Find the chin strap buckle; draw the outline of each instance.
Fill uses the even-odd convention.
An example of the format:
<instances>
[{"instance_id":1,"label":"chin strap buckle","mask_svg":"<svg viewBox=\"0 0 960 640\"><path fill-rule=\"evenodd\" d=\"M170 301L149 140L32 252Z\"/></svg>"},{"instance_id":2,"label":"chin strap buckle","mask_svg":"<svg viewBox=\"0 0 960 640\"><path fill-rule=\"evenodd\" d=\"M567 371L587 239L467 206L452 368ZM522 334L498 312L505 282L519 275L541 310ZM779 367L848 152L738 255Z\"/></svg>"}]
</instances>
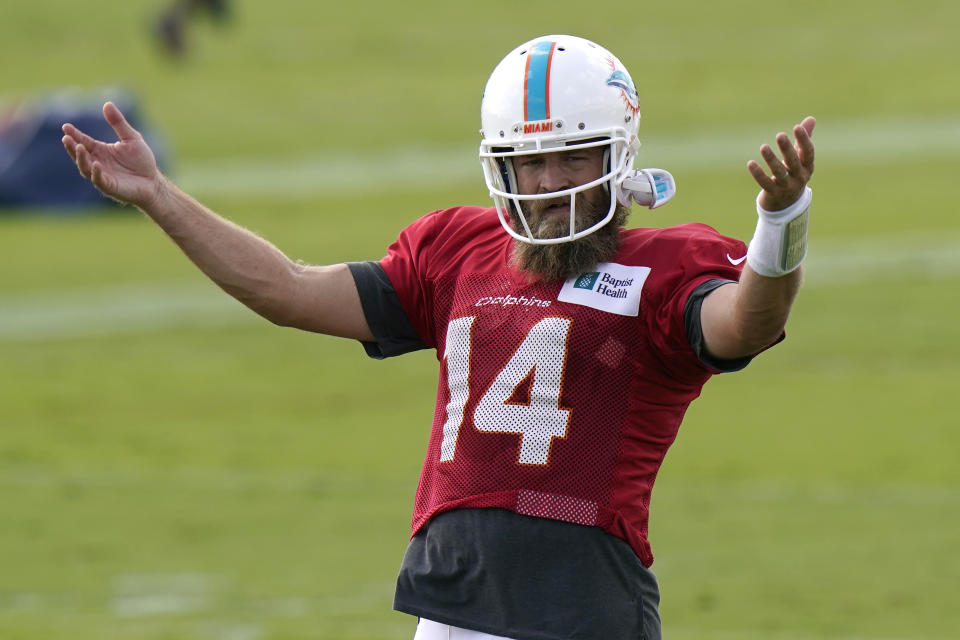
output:
<instances>
[{"instance_id":1,"label":"chin strap buckle","mask_svg":"<svg viewBox=\"0 0 960 640\"><path fill-rule=\"evenodd\" d=\"M676 193L676 184L674 178L668 171L655 168L648 168L640 170L633 170L621 183L618 190L618 202L624 206L629 206L633 202L654 209L670 201Z\"/></svg>"}]
</instances>

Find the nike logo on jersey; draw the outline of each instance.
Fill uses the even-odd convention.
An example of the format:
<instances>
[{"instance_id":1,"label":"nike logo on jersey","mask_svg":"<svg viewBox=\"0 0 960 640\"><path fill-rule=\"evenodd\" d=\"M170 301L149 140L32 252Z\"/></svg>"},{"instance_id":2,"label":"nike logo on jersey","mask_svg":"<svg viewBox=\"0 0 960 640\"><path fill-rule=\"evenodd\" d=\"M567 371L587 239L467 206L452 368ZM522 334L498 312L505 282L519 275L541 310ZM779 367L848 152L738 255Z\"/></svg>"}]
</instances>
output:
<instances>
[{"instance_id":1,"label":"nike logo on jersey","mask_svg":"<svg viewBox=\"0 0 960 640\"><path fill-rule=\"evenodd\" d=\"M733 265L738 266L745 260L747 256L745 255L737 259L732 258L728 252L726 255L727 260Z\"/></svg>"},{"instance_id":2,"label":"nike logo on jersey","mask_svg":"<svg viewBox=\"0 0 960 640\"><path fill-rule=\"evenodd\" d=\"M599 263L594 271L583 273L567 280L564 284L558 296L558 301L581 305L624 316L638 316L642 288L651 268L643 266L630 266L613 263Z\"/></svg>"}]
</instances>

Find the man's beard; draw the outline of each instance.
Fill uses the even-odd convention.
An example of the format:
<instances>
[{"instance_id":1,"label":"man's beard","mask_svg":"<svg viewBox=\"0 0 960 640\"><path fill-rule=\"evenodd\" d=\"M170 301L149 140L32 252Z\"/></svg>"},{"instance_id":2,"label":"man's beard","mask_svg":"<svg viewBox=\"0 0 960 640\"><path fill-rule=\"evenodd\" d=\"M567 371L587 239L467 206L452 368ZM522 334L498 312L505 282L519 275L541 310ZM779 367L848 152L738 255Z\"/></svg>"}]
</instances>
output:
<instances>
[{"instance_id":1,"label":"man's beard","mask_svg":"<svg viewBox=\"0 0 960 640\"><path fill-rule=\"evenodd\" d=\"M513 258L518 267L542 281L563 280L589 270L598 263L608 261L615 256L621 245L620 231L626 221L630 209L617 203L613 218L601 228L576 240L554 244L536 244L515 240L513 248ZM523 201L523 207L526 219L535 238L541 239L562 237L570 234L569 215L543 214L544 210L552 204L569 203L569 196L557 199ZM605 217L609 209L609 201L590 202L583 192L576 194L576 214L575 231L579 232L594 225ZM515 229L522 233L523 228L514 209L510 207L510 215Z\"/></svg>"}]
</instances>

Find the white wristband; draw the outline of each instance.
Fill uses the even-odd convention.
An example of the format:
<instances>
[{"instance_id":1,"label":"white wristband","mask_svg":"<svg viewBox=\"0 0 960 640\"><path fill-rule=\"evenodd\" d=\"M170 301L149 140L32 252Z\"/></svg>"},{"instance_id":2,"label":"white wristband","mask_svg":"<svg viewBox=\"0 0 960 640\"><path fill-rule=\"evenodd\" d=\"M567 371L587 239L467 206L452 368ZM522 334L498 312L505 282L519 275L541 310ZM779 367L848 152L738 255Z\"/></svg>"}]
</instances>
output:
<instances>
[{"instance_id":1,"label":"white wristband","mask_svg":"<svg viewBox=\"0 0 960 640\"><path fill-rule=\"evenodd\" d=\"M808 186L797 201L785 209L773 213L760 207L758 195L757 208L759 218L756 231L748 247L747 262L754 271L761 275L769 277L779 277L787 274L799 267L806 255L809 214L812 198L812 191Z\"/></svg>"}]
</instances>

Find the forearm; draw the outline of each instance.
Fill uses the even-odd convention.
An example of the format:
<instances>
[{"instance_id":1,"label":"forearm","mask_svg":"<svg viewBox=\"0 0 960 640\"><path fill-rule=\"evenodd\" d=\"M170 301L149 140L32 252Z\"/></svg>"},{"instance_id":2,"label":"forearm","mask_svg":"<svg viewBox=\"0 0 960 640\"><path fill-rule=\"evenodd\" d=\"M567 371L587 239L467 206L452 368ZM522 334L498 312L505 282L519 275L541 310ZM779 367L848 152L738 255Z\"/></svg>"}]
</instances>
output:
<instances>
[{"instance_id":1,"label":"forearm","mask_svg":"<svg viewBox=\"0 0 960 640\"><path fill-rule=\"evenodd\" d=\"M779 277L767 277L757 274L748 264L742 272L741 279L736 289L736 297L733 307L735 322L743 344L742 350L751 353L755 353L774 342L783 332L793 303L799 291L802 281L802 266L789 273Z\"/></svg>"},{"instance_id":2,"label":"forearm","mask_svg":"<svg viewBox=\"0 0 960 640\"><path fill-rule=\"evenodd\" d=\"M704 301L701 312L703 335L707 349L713 356L723 359L735 359L753 355L775 342L784 330L793 302L797 295L802 281L802 269L798 268L789 274L774 278L762 276L746 265L739 282L720 287L710 294Z\"/></svg>"},{"instance_id":3,"label":"forearm","mask_svg":"<svg viewBox=\"0 0 960 640\"><path fill-rule=\"evenodd\" d=\"M140 208L165 231L195 265L221 288L257 313L278 324L290 324L291 306L297 301L298 275L302 267L291 260L272 244L257 235L218 215L181 190L162 175L154 197Z\"/></svg>"},{"instance_id":4,"label":"forearm","mask_svg":"<svg viewBox=\"0 0 960 640\"><path fill-rule=\"evenodd\" d=\"M62 143L81 174L104 194L121 202L134 204L155 221L202 271L223 289L253 310L276 324L366 341L373 338L364 313L357 288L347 265L307 266L293 262L269 242L216 214L182 191L159 172L153 153L140 133L130 126L117 107L109 102L104 105L104 116L119 138L118 142L109 144L91 137L69 123L64 123Z\"/></svg>"},{"instance_id":5,"label":"forearm","mask_svg":"<svg viewBox=\"0 0 960 640\"><path fill-rule=\"evenodd\" d=\"M814 170L814 147L811 137L816 121L810 116L792 129L797 142L795 147L785 133L779 133L776 138L784 160L779 159L769 145L762 145L761 154L772 173L768 176L756 161L750 160L746 167L762 190L757 200L758 222L755 234L749 245L745 265L738 283L720 287L706 297L701 308L701 323L705 346L713 356L724 359L734 359L754 355L777 340L783 330L802 281L802 262L806 254L809 211L813 192L806 186Z\"/></svg>"}]
</instances>

